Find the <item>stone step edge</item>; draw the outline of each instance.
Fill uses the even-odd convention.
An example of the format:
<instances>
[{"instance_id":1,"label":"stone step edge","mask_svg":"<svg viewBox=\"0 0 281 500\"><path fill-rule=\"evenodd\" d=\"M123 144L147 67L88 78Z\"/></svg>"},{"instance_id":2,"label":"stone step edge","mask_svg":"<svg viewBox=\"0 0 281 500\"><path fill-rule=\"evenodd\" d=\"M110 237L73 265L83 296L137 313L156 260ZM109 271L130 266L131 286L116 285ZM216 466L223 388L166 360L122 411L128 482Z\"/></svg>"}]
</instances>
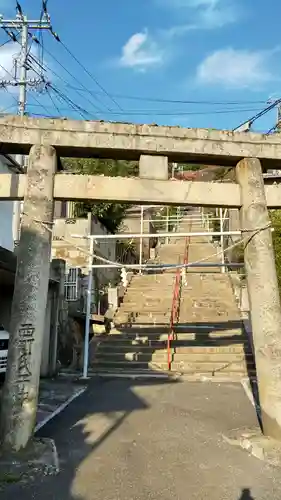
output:
<instances>
[{"instance_id":1,"label":"stone step edge","mask_svg":"<svg viewBox=\"0 0 281 500\"><path fill-rule=\"evenodd\" d=\"M190 374L174 371L158 372L151 370L140 370L136 371L126 370L121 371L113 370L100 370L94 371L90 370L88 375L92 377L111 378L120 378L137 379L148 378L169 379L175 381L180 380L185 381L205 383L209 382L214 383L241 383L249 380L253 381L257 380L255 374L249 376L246 374L235 374L231 373L223 375L219 375L211 376L207 373L198 373Z\"/></svg>"}]
</instances>

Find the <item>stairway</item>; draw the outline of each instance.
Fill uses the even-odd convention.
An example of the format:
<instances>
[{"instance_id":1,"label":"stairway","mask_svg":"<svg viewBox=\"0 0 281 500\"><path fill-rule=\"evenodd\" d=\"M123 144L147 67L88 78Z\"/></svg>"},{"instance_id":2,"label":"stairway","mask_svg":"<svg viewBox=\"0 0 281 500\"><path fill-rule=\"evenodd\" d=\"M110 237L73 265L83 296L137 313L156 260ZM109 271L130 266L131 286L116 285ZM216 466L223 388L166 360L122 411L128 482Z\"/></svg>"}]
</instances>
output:
<instances>
[{"instance_id":1,"label":"stairway","mask_svg":"<svg viewBox=\"0 0 281 500\"><path fill-rule=\"evenodd\" d=\"M194 378L203 377L231 380L237 380L255 374L255 368L249 342L244 331L240 313L235 301L228 275L220 273L220 268L191 268L187 271L185 282L182 287L179 322L175 329L175 337L172 343L172 371L182 373ZM153 371L166 372L168 368L167 340L169 332L171 309L175 277L175 270L150 274L134 275L121 305L114 318L115 327L108 336L102 336L97 344L93 366L94 371L120 373ZM204 259L204 262L219 262L215 248L206 237L198 237L190 239L189 252L189 263ZM159 251L158 261L166 264L177 263L179 258L183 261L186 240L175 237L170 244L163 245ZM190 225L182 222L178 232L190 231ZM193 224L192 231L203 231L202 227ZM213 254L211 259L206 258Z\"/></svg>"}]
</instances>

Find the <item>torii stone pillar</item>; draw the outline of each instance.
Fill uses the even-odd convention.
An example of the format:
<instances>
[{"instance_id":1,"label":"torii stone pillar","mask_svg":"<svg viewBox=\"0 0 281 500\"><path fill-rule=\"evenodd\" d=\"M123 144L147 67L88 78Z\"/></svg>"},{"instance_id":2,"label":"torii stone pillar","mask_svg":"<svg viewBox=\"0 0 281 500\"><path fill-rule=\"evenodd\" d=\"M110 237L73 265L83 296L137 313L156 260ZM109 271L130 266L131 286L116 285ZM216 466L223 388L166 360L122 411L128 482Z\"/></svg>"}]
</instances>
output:
<instances>
[{"instance_id":1,"label":"torii stone pillar","mask_svg":"<svg viewBox=\"0 0 281 500\"><path fill-rule=\"evenodd\" d=\"M252 158L239 161L236 169L237 179L240 186L242 206L241 211L241 227L245 241L245 263L250 305L254 346L263 431L266 436L281 440L281 308L272 238L272 234L267 206L261 165L259 159Z\"/></svg>"},{"instance_id":2,"label":"torii stone pillar","mask_svg":"<svg viewBox=\"0 0 281 500\"><path fill-rule=\"evenodd\" d=\"M36 421L42 347L43 342L45 314L49 281L51 246L52 236L54 176L56 171L57 159L55 149L49 146L37 145L31 148L27 173L27 185L24 200L23 215L17 261L17 266L12 307L8 359L8 364L1 406L1 441L4 449L8 451L17 451L26 447L33 433Z\"/></svg>"}]
</instances>

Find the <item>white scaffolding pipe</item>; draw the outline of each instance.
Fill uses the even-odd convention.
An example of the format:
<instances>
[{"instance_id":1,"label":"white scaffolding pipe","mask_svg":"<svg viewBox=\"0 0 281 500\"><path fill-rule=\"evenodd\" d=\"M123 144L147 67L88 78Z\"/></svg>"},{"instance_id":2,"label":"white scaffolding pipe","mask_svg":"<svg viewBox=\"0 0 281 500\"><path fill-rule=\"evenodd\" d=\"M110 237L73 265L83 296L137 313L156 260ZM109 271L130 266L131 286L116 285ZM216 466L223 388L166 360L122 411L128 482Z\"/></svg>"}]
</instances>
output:
<instances>
[{"instance_id":1,"label":"white scaffolding pipe","mask_svg":"<svg viewBox=\"0 0 281 500\"><path fill-rule=\"evenodd\" d=\"M173 238L196 237L221 236L223 233L225 236L229 236L233 235L237 236L241 235L241 231L228 231L224 232L218 231L217 232L213 231L205 231L199 232L167 233L166 232L160 233L145 233L145 238L162 238L166 237ZM72 238L84 239L90 238L95 240L118 239L116 240L123 239L138 239L144 236L140 233L134 233L136 234L128 233L118 233L120 234L94 235L85 236L77 235L71 235Z\"/></svg>"},{"instance_id":2,"label":"white scaffolding pipe","mask_svg":"<svg viewBox=\"0 0 281 500\"><path fill-rule=\"evenodd\" d=\"M169 235L169 217L170 213L169 206L167 206L166 209L166 233ZM169 242L169 236L167 236L166 235L165 242L167 245Z\"/></svg>"},{"instance_id":3,"label":"white scaffolding pipe","mask_svg":"<svg viewBox=\"0 0 281 500\"><path fill-rule=\"evenodd\" d=\"M139 262L140 266L142 266L143 248L143 241L144 223L144 208L145 207L141 206L141 215L140 232L141 234L139 246ZM141 274L142 270L141 272L142 267L140 267L139 273Z\"/></svg>"},{"instance_id":4,"label":"white scaffolding pipe","mask_svg":"<svg viewBox=\"0 0 281 500\"><path fill-rule=\"evenodd\" d=\"M186 218L185 219L184 217L180 219L182 223L183 222L198 222L198 223L202 222L202 217L197 217L196 219ZM163 219L157 218L159 219L150 219L150 222L165 222L165 217L161 218ZM177 217L171 216L170 217L170 221L175 222L177 222ZM210 217L209 220L209 221L213 221L220 220L220 218L214 218ZM224 220L228 220L228 218L224 218Z\"/></svg>"},{"instance_id":5,"label":"white scaffolding pipe","mask_svg":"<svg viewBox=\"0 0 281 500\"><path fill-rule=\"evenodd\" d=\"M89 270L88 279L87 297L86 310L86 319L85 330L84 349L83 372L83 379L87 379L88 375L89 351L90 324L91 310L92 291L93 277L93 265L94 243L94 239L90 237L90 251L88 261L88 272Z\"/></svg>"},{"instance_id":6,"label":"white scaffolding pipe","mask_svg":"<svg viewBox=\"0 0 281 500\"><path fill-rule=\"evenodd\" d=\"M220 230L221 234L220 238L221 244L221 257L222 265L221 272L224 273L226 272L225 263L224 243L224 234L223 230L224 228L223 209L221 208L219 209L220 217Z\"/></svg>"},{"instance_id":7,"label":"white scaffolding pipe","mask_svg":"<svg viewBox=\"0 0 281 500\"><path fill-rule=\"evenodd\" d=\"M163 269L190 268L221 268L222 266L231 267L241 267L241 263L229 263L225 264L219 263L198 263L194 263L180 264L170 264L156 265L154 266L143 264L142 267L143 270L148 270L155 271ZM140 265L138 264L125 264L119 263L121 264L115 263L117 264L93 264L91 269L115 268L120 270L124 268L129 269L139 269Z\"/></svg>"}]
</instances>

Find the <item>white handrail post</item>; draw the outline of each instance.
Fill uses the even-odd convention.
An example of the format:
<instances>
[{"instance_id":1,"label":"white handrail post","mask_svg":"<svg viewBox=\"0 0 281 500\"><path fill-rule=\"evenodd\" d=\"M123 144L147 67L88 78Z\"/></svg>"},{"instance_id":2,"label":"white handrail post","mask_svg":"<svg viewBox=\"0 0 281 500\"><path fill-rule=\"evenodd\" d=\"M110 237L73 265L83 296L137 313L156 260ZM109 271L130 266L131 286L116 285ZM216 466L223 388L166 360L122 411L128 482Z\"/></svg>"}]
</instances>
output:
<instances>
[{"instance_id":1,"label":"white handrail post","mask_svg":"<svg viewBox=\"0 0 281 500\"><path fill-rule=\"evenodd\" d=\"M139 263L140 265L139 274L142 274L143 253L143 241L144 223L144 206L141 206L141 216L140 227L140 231L141 235L139 245Z\"/></svg>"},{"instance_id":2,"label":"white handrail post","mask_svg":"<svg viewBox=\"0 0 281 500\"><path fill-rule=\"evenodd\" d=\"M167 205L166 210L166 233L169 233L169 208ZM165 243L168 244L169 242L169 236L167 236L165 240Z\"/></svg>"},{"instance_id":3,"label":"white handrail post","mask_svg":"<svg viewBox=\"0 0 281 500\"><path fill-rule=\"evenodd\" d=\"M88 261L88 281L87 294L86 315L85 334L84 345L84 349L83 372L83 379L88 379L89 350L89 343L90 329L91 307L92 295L93 273L93 264L94 242L94 238L90 236L90 251Z\"/></svg>"},{"instance_id":4,"label":"white handrail post","mask_svg":"<svg viewBox=\"0 0 281 500\"><path fill-rule=\"evenodd\" d=\"M220 215L220 229L221 237L220 235L221 249L221 261L223 265L222 269L221 267L221 272L224 273L226 272L226 269L224 265L225 263L225 258L224 239L224 233L223 235L224 227L224 223L223 210L221 207L219 211Z\"/></svg>"}]
</instances>

